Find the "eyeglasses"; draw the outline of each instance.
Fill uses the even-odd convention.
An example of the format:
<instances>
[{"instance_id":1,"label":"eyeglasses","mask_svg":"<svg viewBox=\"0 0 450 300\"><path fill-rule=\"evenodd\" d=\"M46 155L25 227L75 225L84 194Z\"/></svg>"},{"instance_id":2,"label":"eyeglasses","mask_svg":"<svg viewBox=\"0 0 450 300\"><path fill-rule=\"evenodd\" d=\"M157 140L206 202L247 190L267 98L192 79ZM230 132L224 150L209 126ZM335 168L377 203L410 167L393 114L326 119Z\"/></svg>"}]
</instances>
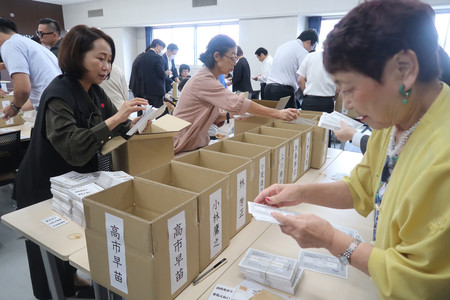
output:
<instances>
[{"instance_id":1,"label":"eyeglasses","mask_svg":"<svg viewBox=\"0 0 450 300\"><path fill-rule=\"evenodd\" d=\"M231 61L232 59L232 62L236 63L238 60L237 56L235 56L231 57L224 54L224 56L230 59Z\"/></svg>"},{"instance_id":2,"label":"eyeglasses","mask_svg":"<svg viewBox=\"0 0 450 300\"><path fill-rule=\"evenodd\" d=\"M41 38L45 35L52 34L55 32L48 32L36 31L36 35Z\"/></svg>"}]
</instances>

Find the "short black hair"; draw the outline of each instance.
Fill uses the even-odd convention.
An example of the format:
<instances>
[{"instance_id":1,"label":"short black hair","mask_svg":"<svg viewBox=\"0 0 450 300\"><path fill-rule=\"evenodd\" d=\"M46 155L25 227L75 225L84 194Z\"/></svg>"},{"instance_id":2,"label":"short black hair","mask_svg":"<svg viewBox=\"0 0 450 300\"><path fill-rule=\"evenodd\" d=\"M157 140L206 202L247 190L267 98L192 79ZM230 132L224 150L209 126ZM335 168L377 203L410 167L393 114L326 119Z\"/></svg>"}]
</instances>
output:
<instances>
[{"instance_id":1,"label":"short black hair","mask_svg":"<svg viewBox=\"0 0 450 300\"><path fill-rule=\"evenodd\" d=\"M318 34L316 30L314 29L307 29L300 34L297 39L301 40L303 42L310 40L312 45L316 44L318 41Z\"/></svg>"},{"instance_id":2,"label":"short black hair","mask_svg":"<svg viewBox=\"0 0 450 300\"><path fill-rule=\"evenodd\" d=\"M241 47L239 46L237 46L237 50L236 55L239 56L243 56L243 51Z\"/></svg>"},{"instance_id":3,"label":"short black hair","mask_svg":"<svg viewBox=\"0 0 450 300\"><path fill-rule=\"evenodd\" d=\"M60 35L60 27L58 23L58 22L53 19L49 18L44 18L40 19L38 24L44 24L48 26L51 30L55 32L59 35Z\"/></svg>"},{"instance_id":4,"label":"short black hair","mask_svg":"<svg viewBox=\"0 0 450 300\"><path fill-rule=\"evenodd\" d=\"M268 51L264 48L263 47L259 47L255 52L255 55L260 56L261 54L268 55Z\"/></svg>"},{"instance_id":5,"label":"short black hair","mask_svg":"<svg viewBox=\"0 0 450 300\"><path fill-rule=\"evenodd\" d=\"M115 57L115 47L113 39L98 28L88 27L85 25L77 25L68 32L63 39L58 53L58 60L59 66L62 72L77 80L82 78L87 71L83 65L83 61L86 54L89 51L94 48L94 42L99 39L103 39L110 45L112 53L111 64L113 64Z\"/></svg>"},{"instance_id":6,"label":"short black hair","mask_svg":"<svg viewBox=\"0 0 450 300\"><path fill-rule=\"evenodd\" d=\"M189 65L185 64L181 64L179 68L179 74L181 74L184 69L187 69L190 73L190 69Z\"/></svg>"},{"instance_id":7,"label":"short black hair","mask_svg":"<svg viewBox=\"0 0 450 300\"><path fill-rule=\"evenodd\" d=\"M172 51L178 50L178 46L176 44L172 43L167 46L167 50Z\"/></svg>"},{"instance_id":8,"label":"short black hair","mask_svg":"<svg viewBox=\"0 0 450 300\"><path fill-rule=\"evenodd\" d=\"M164 48L166 47L165 43L162 40L158 39L153 39L150 45L150 48L154 48L158 45L162 46Z\"/></svg>"},{"instance_id":9,"label":"short black hair","mask_svg":"<svg viewBox=\"0 0 450 300\"><path fill-rule=\"evenodd\" d=\"M10 20L6 18L0 17L0 32L2 33L9 34L12 32L16 33L18 32L16 24Z\"/></svg>"}]
</instances>

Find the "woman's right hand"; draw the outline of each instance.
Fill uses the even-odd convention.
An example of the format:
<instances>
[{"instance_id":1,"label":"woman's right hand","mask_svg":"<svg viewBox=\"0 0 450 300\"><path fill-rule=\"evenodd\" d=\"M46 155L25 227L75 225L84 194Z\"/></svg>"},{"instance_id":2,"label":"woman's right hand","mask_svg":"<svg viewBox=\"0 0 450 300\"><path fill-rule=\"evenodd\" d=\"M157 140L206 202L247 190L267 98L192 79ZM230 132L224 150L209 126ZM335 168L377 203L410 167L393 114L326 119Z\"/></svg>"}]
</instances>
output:
<instances>
[{"instance_id":1,"label":"woman's right hand","mask_svg":"<svg viewBox=\"0 0 450 300\"><path fill-rule=\"evenodd\" d=\"M300 113L297 109L291 108L286 108L288 109L279 110L278 113L278 119L286 121L291 121L297 119Z\"/></svg>"},{"instance_id":2,"label":"woman's right hand","mask_svg":"<svg viewBox=\"0 0 450 300\"><path fill-rule=\"evenodd\" d=\"M130 114L135 113L133 112L141 111L145 110L145 109L144 105L148 105L148 101L146 99L140 98L135 98L133 99L128 101L124 101L124 102L121 107L115 115L115 116L119 122L120 123L124 122L129 118ZM140 105L142 106L137 106Z\"/></svg>"},{"instance_id":3,"label":"woman's right hand","mask_svg":"<svg viewBox=\"0 0 450 300\"><path fill-rule=\"evenodd\" d=\"M338 140L343 142L345 141L352 140L353 136L356 132L356 130L348 125L344 122L342 120L340 121L341 129L333 131Z\"/></svg>"},{"instance_id":4,"label":"woman's right hand","mask_svg":"<svg viewBox=\"0 0 450 300\"><path fill-rule=\"evenodd\" d=\"M301 199L301 195L302 185L294 184L274 184L269 187L265 189L255 198L254 202L256 203L265 204L276 207L291 206L297 205L303 202L303 199Z\"/></svg>"}]
</instances>

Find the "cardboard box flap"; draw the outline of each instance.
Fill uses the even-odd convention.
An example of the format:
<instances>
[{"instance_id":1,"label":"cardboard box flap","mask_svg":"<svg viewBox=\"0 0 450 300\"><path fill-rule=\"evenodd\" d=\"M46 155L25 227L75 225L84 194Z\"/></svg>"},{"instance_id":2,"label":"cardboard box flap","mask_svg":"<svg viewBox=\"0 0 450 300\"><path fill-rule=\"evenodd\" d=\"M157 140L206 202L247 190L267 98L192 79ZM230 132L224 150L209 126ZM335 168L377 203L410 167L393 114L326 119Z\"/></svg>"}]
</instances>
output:
<instances>
[{"instance_id":1,"label":"cardboard box flap","mask_svg":"<svg viewBox=\"0 0 450 300\"><path fill-rule=\"evenodd\" d=\"M317 122L313 120L305 118L302 118L301 116L295 120L292 121L293 124L297 124L310 125L314 125L312 126L316 125Z\"/></svg>"},{"instance_id":2,"label":"cardboard box flap","mask_svg":"<svg viewBox=\"0 0 450 300\"><path fill-rule=\"evenodd\" d=\"M161 133L174 132L178 132L191 124L191 123L181 119L168 114L154 121L151 125L151 129L150 133ZM146 132L144 131L144 133L148 133Z\"/></svg>"},{"instance_id":3,"label":"cardboard box flap","mask_svg":"<svg viewBox=\"0 0 450 300\"><path fill-rule=\"evenodd\" d=\"M109 153L115 149L119 147L127 142L127 140L120 136L116 136L110 140L105 144L103 146L101 150L101 154L104 155Z\"/></svg>"},{"instance_id":4,"label":"cardboard box flap","mask_svg":"<svg viewBox=\"0 0 450 300\"><path fill-rule=\"evenodd\" d=\"M267 107L272 108L279 110L280 110L284 109L286 105L290 98L290 96L280 98L277 102L277 100L264 100L252 99L252 101L259 104Z\"/></svg>"}]
</instances>

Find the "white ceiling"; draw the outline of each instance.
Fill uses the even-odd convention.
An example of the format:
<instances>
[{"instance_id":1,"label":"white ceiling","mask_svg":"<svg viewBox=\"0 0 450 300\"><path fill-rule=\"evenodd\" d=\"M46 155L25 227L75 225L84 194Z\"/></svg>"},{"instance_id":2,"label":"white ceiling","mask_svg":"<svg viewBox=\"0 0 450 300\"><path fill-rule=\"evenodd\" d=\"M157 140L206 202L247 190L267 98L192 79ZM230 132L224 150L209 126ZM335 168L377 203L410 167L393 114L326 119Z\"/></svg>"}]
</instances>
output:
<instances>
[{"instance_id":1,"label":"white ceiling","mask_svg":"<svg viewBox=\"0 0 450 300\"><path fill-rule=\"evenodd\" d=\"M93 0L31 0L33 1L49 3L54 4L63 5L79 3L86 2L95 1Z\"/></svg>"}]
</instances>

